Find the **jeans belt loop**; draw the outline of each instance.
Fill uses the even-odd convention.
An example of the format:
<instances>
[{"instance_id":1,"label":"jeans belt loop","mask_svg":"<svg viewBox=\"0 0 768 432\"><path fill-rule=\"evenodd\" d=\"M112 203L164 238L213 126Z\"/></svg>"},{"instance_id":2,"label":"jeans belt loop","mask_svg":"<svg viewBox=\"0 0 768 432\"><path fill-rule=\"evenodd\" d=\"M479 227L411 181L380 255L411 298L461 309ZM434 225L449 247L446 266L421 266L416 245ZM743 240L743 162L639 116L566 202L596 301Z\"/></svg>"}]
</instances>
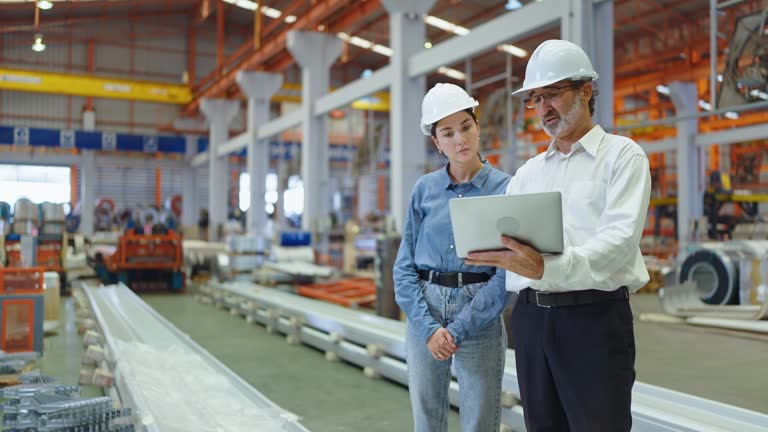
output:
<instances>
[{"instance_id":1,"label":"jeans belt loop","mask_svg":"<svg viewBox=\"0 0 768 432\"><path fill-rule=\"evenodd\" d=\"M536 305L540 307L551 308L551 305L542 305L540 302L540 295L545 296L547 296L551 294L552 293L540 291L535 291L536 295Z\"/></svg>"},{"instance_id":2,"label":"jeans belt loop","mask_svg":"<svg viewBox=\"0 0 768 432\"><path fill-rule=\"evenodd\" d=\"M463 286L463 282L462 273L460 272L458 272L458 288L462 288Z\"/></svg>"},{"instance_id":3,"label":"jeans belt loop","mask_svg":"<svg viewBox=\"0 0 768 432\"><path fill-rule=\"evenodd\" d=\"M430 283L434 283L433 278L433 276L435 272L434 270L430 270L429 273L429 278L428 282Z\"/></svg>"}]
</instances>

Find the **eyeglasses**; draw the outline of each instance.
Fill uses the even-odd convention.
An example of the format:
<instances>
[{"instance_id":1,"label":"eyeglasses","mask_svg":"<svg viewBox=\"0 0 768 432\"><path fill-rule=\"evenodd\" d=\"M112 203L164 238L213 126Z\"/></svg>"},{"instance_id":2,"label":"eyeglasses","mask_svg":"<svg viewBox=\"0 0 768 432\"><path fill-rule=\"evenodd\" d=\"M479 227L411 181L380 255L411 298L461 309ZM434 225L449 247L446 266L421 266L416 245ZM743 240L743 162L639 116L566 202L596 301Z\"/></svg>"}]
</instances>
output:
<instances>
[{"instance_id":1,"label":"eyeglasses","mask_svg":"<svg viewBox=\"0 0 768 432\"><path fill-rule=\"evenodd\" d=\"M580 87L584 83L578 83L557 87L546 87L542 89L542 92L523 99L526 107L530 109L534 108L546 100L547 101L553 101L558 99L563 94L566 89L576 88Z\"/></svg>"}]
</instances>

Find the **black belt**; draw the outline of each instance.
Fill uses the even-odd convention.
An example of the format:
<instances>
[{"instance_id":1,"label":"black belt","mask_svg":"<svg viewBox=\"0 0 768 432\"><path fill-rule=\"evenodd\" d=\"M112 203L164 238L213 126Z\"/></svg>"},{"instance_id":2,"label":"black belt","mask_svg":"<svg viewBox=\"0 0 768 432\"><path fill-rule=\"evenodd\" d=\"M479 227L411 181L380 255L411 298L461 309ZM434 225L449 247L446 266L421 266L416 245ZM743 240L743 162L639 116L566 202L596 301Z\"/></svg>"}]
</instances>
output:
<instances>
[{"instance_id":1,"label":"black belt","mask_svg":"<svg viewBox=\"0 0 768 432\"><path fill-rule=\"evenodd\" d=\"M580 291L556 292L548 292L538 291L528 288L521 291L519 299L530 304L535 304L541 307L559 307L583 305L615 300L627 300L629 296L628 288L625 285L613 291L605 291L592 289Z\"/></svg>"},{"instance_id":2,"label":"black belt","mask_svg":"<svg viewBox=\"0 0 768 432\"><path fill-rule=\"evenodd\" d=\"M491 275L486 273L450 272L440 272L432 270L418 270L418 274L422 279L435 284L447 287L459 288L466 285L477 283L487 282L491 277Z\"/></svg>"}]
</instances>

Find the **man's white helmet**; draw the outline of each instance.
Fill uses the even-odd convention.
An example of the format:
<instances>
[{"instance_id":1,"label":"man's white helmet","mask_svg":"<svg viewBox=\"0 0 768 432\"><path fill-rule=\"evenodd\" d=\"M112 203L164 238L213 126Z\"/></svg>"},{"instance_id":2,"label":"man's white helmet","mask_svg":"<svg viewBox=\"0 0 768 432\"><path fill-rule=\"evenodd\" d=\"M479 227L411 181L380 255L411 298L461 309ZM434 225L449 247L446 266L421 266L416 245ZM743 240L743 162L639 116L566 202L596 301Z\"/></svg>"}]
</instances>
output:
<instances>
[{"instance_id":1,"label":"man's white helmet","mask_svg":"<svg viewBox=\"0 0 768 432\"><path fill-rule=\"evenodd\" d=\"M598 75L594 69L589 58L582 48L571 42L563 40L547 40L539 45L533 53L527 65L523 87L512 93L517 94L550 85L562 80L597 79Z\"/></svg>"},{"instance_id":2,"label":"man's white helmet","mask_svg":"<svg viewBox=\"0 0 768 432\"><path fill-rule=\"evenodd\" d=\"M448 83L438 83L423 97L422 106L421 131L427 136L431 136L431 126L440 120L450 115L467 109L476 107L480 104L473 98L462 88L456 85Z\"/></svg>"}]
</instances>

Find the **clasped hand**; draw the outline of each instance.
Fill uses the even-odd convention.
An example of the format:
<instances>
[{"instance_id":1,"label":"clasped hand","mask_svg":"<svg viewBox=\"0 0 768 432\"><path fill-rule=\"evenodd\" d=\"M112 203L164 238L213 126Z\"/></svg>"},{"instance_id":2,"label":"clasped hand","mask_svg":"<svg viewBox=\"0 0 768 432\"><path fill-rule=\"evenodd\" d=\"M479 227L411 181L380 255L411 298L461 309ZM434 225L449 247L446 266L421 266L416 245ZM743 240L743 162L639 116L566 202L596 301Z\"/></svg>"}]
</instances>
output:
<instances>
[{"instance_id":1,"label":"clasped hand","mask_svg":"<svg viewBox=\"0 0 768 432\"><path fill-rule=\"evenodd\" d=\"M427 348L436 360L445 360L449 358L457 352L458 348L454 343L453 337L447 329L442 327L436 330L427 342Z\"/></svg>"}]
</instances>

